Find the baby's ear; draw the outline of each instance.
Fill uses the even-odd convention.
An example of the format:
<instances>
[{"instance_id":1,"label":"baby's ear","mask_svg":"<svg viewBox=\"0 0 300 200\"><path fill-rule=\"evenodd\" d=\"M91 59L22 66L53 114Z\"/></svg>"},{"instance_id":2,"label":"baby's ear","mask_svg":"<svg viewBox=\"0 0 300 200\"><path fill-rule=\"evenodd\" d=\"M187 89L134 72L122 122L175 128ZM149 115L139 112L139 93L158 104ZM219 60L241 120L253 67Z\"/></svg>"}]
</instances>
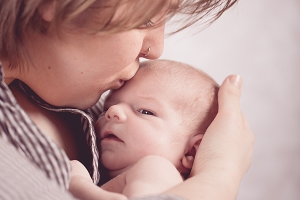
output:
<instances>
[{"instance_id":1,"label":"baby's ear","mask_svg":"<svg viewBox=\"0 0 300 200\"><path fill-rule=\"evenodd\" d=\"M45 5L40 6L38 9L38 11L41 16L41 18L47 22L51 22L53 19L55 15L56 10L57 0L53 0L51 1Z\"/></svg>"},{"instance_id":2,"label":"baby's ear","mask_svg":"<svg viewBox=\"0 0 300 200\"><path fill-rule=\"evenodd\" d=\"M190 169L191 169L194 161L195 156L200 144L203 137L203 134L196 134L198 135L194 135L190 140L188 144L187 151L184 156L182 160L182 164L185 168Z\"/></svg>"}]
</instances>

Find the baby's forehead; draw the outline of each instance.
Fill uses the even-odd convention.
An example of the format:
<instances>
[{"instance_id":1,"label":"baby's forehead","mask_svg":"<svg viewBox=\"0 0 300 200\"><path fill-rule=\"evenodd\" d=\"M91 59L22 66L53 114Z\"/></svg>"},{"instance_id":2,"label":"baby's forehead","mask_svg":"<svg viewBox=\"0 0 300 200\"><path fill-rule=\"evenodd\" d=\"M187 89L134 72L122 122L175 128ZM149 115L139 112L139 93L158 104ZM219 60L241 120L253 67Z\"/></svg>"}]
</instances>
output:
<instances>
[{"instance_id":1,"label":"baby's forehead","mask_svg":"<svg viewBox=\"0 0 300 200\"><path fill-rule=\"evenodd\" d=\"M188 83L194 79L195 81L195 74L197 71L190 67L180 63L169 61L164 61L158 60L156 61L149 61L142 64L136 75L141 81L148 82L150 86L150 84L154 82L160 87L158 88L163 88L168 90L174 94L180 94L185 93L190 91L192 86ZM196 79L201 79L200 75L196 75Z\"/></svg>"},{"instance_id":2,"label":"baby's forehead","mask_svg":"<svg viewBox=\"0 0 300 200\"><path fill-rule=\"evenodd\" d=\"M159 68L158 70L152 69L148 70L140 69L134 78L138 79L136 83L141 85L141 87L151 87L151 89L164 92L164 91L168 93L168 95L172 94L177 95L178 93L182 93L183 91L182 89L184 84L185 84L182 76L176 73L173 73L170 71Z\"/></svg>"},{"instance_id":3,"label":"baby's forehead","mask_svg":"<svg viewBox=\"0 0 300 200\"><path fill-rule=\"evenodd\" d=\"M139 70L133 78L125 83L120 89L111 91L110 92L106 99L106 101L111 100L109 101L114 101L119 99L130 98L128 99L137 98L142 99L146 102L148 98L149 99L151 100L159 98L161 102L166 100L169 101L170 96L172 96L173 92L171 92L172 82L168 81L165 75L161 76L157 76L157 73L152 73L151 71Z\"/></svg>"},{"instance_id":4,"label":"baby's forehead","mask_svg":"<svg viewBox=\"0 0 300 200\"><path fill-rule=\"evenodd\" d=\"M167 68L165 63L161 64L157 63L159 64L151 64L141 67L138 71L135 76L140 77L145 81L154 81L161 84L161 86L168 87L169 87L179 82L182 82L183 80L183 76L175 70L170 67L169 65Z\"/></svg>"},{"instance_id":5,"label":"baby's forehead","mask_svg":"<svg viewBox=\"0 0 300 200\"><path fill-rule=\"evenodd\" d=\"M146 85L150 90L155 91L156 95L158 92L161 99L161 101L166 101L171 104L172 104L177 107L183 102L190 101L190 96L194 95L192 90L191 89L192 86L188 84L187 77L178 73L172 73L171 71L165 70L161 68L161 69L157 70L153 69L149 70L141 70L136 74L138 75L140 80L144 82L144 84L141 84L140 87L144 87Z\"/></svg>"}]
</instances>

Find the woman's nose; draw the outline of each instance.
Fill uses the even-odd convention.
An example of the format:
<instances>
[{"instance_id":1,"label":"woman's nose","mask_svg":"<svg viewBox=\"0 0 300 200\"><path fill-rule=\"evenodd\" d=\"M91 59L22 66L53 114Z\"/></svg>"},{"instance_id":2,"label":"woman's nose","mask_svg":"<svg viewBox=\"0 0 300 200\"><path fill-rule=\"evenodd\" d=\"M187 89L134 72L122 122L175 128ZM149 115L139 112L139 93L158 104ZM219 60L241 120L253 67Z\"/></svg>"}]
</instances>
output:
<instances>
[{"instance_id":1,"label":"woman's nose","mask_svg":"<svg viewBox=\"0 0 300 200\"><path fill-rule=\"evenodd\" d=\"M117 122L124 122L127 118L127 117L124 110L121 105L114 105L112 106L107 110L105 114L105 118L109 121L111 120L115 120Z\"/></svg>"},{"instance_id":2,"label":"woman's nose","mask_svg":"<svg viewBox=\"0 0 300 200\"><path fill-rule=\"evenodd\" d=\"M154 28L146 29L147 33L142 46L142 51L141 51L144 58L149 59L158 59L162 54L164 46L164 34L165 24L161 24L160 26Z\"/></svg>"}]
</instances>

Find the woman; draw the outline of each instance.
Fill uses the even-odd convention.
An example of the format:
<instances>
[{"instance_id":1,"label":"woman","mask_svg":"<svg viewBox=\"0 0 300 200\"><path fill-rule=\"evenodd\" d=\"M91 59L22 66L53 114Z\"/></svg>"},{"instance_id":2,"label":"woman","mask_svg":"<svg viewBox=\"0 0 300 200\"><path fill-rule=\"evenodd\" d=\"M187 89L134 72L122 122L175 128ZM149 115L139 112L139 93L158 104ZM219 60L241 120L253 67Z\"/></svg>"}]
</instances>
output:
<instances>
[{"instance_id":1,"label":"woman","mask_svg":"<svg viewBox=\"0 0 300 200\"><path fill-rule=\"evenodd\" d=\"M210 15L217 9L212 19L216 19L236 1L200 1L192 0L182 1L172 0L166 1L150 0L146 1L132 0L30 0L16 0L12 1L0 0L0 59L2 63L1 70L1 110L0 119L1 129L0 146L1 172L0 199L30 199L42 197L46 199L72 199L71 195L67 192L70 168L69 159L81 160L89 170L94 183L99 182L98 157L93 126L93 114L98 114L98 105L94 106L105 91L121 87L125 81L133 77L138 68L140 57L155 59L161 55L163 49L164 29L165 21L177 13L185 13L188 18L184 18L182 29L189 26L203 17ZM241 90L241 80L236 76L230 76L224 82L219 92L220 111L204 137L189 179L166 193L170 199L182 198L195 199L233 199L238 191L239 182L249 166L253 144L253 137L245 119L239 108L239 98ZM124 197L103 191L98 199L116 199ZM164 196L157 196L152 199L160 199Z\"/></svg>"}]
</instances>

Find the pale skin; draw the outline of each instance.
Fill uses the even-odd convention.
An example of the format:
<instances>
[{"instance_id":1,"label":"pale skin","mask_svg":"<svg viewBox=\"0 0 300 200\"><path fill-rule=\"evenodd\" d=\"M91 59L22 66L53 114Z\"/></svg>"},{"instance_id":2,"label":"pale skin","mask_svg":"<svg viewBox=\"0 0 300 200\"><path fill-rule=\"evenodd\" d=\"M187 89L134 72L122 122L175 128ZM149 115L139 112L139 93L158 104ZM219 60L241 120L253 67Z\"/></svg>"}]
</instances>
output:
<instances>
[{"instance_id":1,"label":"pale skin","mask_svg":"<svg viewBox=\"0 0 300 200\"><path fill-rule=\"evenodd\" d=\"M212 148L222 148L223 152L218 154L224 159L217 159L207 160L207 152L202 153L201 151L203 143L206 138L211 139L210 136L208 138L205 134L196 155L195 162L192 168L191 175L189 178L180 184L169 188L161 187L162 193L166 194L182 196L183 193L186 199L197 199L200 197L204 199L228 199L235 199L239 185L238 181L242 178L235 175L237 171L241 172L247 168L234 168L236 160L224 156L224 154L233 153L229 150L227 145L235 144L238 143L241 138L248 136L245 134L231 141L224 136L220 137L220 141L216 141L211 147L210 152L217 155L217 151ZM91 180L87 174L86 170L80 163L72 161L72 165L74 168L73 177L78 178L70 184L75 184L74 188L77 192L81 187L80 194L83 200L84 199L92 194L97 194L104 191L102 189L91 184ZM103 186L103 189L118 192L124 192L124 184L126 181L127 176L125 172L113 179L108 184ZM236 79L236 76L229 76L223 83L221 87L225 85L229 86L231 90L230 93L226 93L223 95L230 95L226 97L234 97L235 93L240 91L240 80ZM202 168L196 165L198 155L202 160ZM141 180L145 180L145 171L140 169L142 173L139 173ZM241 156L240 158L246 165L249 164L246 158ZM81 185L75 185L79 182L85 180L85 188ZM214 187L217 187L223 194L216 193ZM219 147L221 139L227 144ZM218 106L223 106L225 102L222 99ZM248 155L243 151L236 154L243 155ZM247 122L245 121L244 127L249 129ZM134 174L134 171L128 170L128 174ZM233 134L237 136L234 129L231 129ZM243 121L245 119L242 113L240 113ZM235 114L230 116L231 117L237 119ZM135 176L136 180L140 182L139 177ZM222 97L219 92L219 102ZM193 173L198 173L199 174L193 177ZM208 160L210 164L203 164ZM229 109L238 109L233 106ZM225 166L226 161L231 162ZM211 125L206 132L211 130ZM210 193L206 193L206 189L210 191ZM217 178L218 182L212 180ZM219 109L224 109L224 107L219 107ZM144 181L145 185L147 185L147 181ZM219 113L216 118L218 121ZM146 173L150 172L151 175L151 169ZM237 148L235 152L239 152ZM223 166L219 166L222 162ZM86 183L90 181L90 185ZM129 189L132 185L128 185ZM232 125L228 124L229 128ZM234 98L230 99L234 101ZM149 192L153 192L150 189Z\"/></svg>"},{"instance_id":2,"label":"pale skin","mask_svg":"<svg viewBox=\"0 0 300 200\"><path fill-rule=\"evenodd\" d=\"M175 186L183 182L183 178L178 171L170 161L160 156L152 156L147 156L141 159L135 164L126 171L123 172L100 187L93 184L91 179L85 167L79 162L75 160L71 161L72 173L70 185L69 189L74 196L80 199L99 199L98 194L105 191L117 193L125 195L118 198L125 199L133 197L140 197L149 195L153 195L162 193Z\"/></svg>"},{"instance_id":3,"label":"pale skin","mask_svg":"<svg viewBox=\"0 0 300 200\"><path fill-rule=\"evenodd\" d=\"M190 112L183 112L178 108L180 103L181 95L189 97L192 92L184 91L183 85L178 85L175 90L172 87L175 81L181 81L170 76L170 72L158 72L161 76L156 76L153 68L152 73L141 68L132 79L125 84L121 89L111 92L106 99L104 105L105 114L101 115L96 124L96 131L99 139L100 159L102 164L106 169L111 180L100 187L106 190L123 194L128 197L133 197L159 194L176 185L183 181L182 177L187 177L192 167L195 154L203 137L202 130L194 129L190 127ZM76 163L72 165L75 172L72 174L70 191L73 193L79 190L84 191L76 181L82 181L79 176L79 172L86 169ZM89 199L92 194L96 193L99 188L91 186L90 188L84 186L86 190L84 197ZM209 108L199 106L199 109L206 110ZM91 178L82 175L82 179L89 179ZM146 67L151 70L151 64ZM205 104L205 100L199 102ZM159 65L163 68L163 64Z\"/></svg>"},{"instance_id":4,"label":"pale skin","mask_svg":"<svg viewBox=\"0 0 300 200\"><path fill-rule=\"evenodd\" d=\"M58 106L68 106L85 109L96 103L103 92L109 89L119 88L123 82L133 77L138 68L140 58L146 53L149 46L151 46L151 52L146 58L155 59L161 55L163 49L164 25L154 29L134 30L118 34L111 34L106 36L96 35L87 35L83 33L70 34L64 32L59 38L55 33L55 29L47 35L33 34L29 29L24 40L25 46L32 62L26 66L19 66L28 69L20 73L19 69L10 70L8 62L2 61L5 80L6 84L13 88L10 84L15 79L22 80L42 98L49 103ZM240 109L241 81L237 76L233 75L224 80L219 93L219 113L203 138L201 146L201 151L197 151L195 161L191 173L191 178L165 192L165 194L177 195L190 199L234 199L237 193L239 184L250 164L254 138L246 119ZM15 89L11 89L14 95L29 116L41 130L65 150L70 158L76 158L77 151L76 146L72 141L72 127L74 123L57 119L62 118L61 114L48 111L43 111ZM50 22L53 18L54 6L50 6L40 12L43 19ZM109 200L121 198L119 194L111 193L101 190L98 197ZM122 55L116 59L115 55Z\"/></svg>"},{"instance_id":5,"label":"pale skin","mask_svg":"<svg viewBox=\"0 0 300 200\"><path fill-rule=\"evenodd\" d=\"M119 90L112 91L105 100L104 106L105 114L102 114L97 121L95 129L99 139L100 159L102 164L108 171L109 177L113 178L128 169L144 157L150 155L155 155L163 157L170 161L182 174L188 174L192 166L191 159L194 155L190 152L196 152L203 135L199 130L189 130L188 115L183 115L180 109L179 111L176 99L181 95L185 95L178 92L185 90L177 88L177 90L172 90L174 83L174 79L166 73L158 77L141 68L133 78L129 81Z\"/></svg>"}]
</instances>

